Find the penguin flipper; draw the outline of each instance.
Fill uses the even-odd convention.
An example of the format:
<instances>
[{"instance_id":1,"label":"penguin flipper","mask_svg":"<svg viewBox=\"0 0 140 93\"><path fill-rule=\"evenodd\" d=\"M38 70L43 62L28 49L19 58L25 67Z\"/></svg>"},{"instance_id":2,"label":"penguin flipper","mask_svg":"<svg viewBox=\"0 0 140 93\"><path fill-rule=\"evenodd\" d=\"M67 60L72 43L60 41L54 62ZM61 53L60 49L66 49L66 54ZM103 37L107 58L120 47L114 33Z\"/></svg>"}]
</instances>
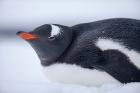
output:
<instances>
[{"instance_id":1,"label":"penguin flipper","mask_svg":"<svg viewBox=\"0 0 140 93\"><path fill-rule=\"evenodd\" d=\"M113 50L105 50L103 53L105 60L105 65L102 66L102 70L103 69L118 80L123 83L134 82L140 82L140 71L135 65L131 63L128 57L124 54L117 50L115 50L111 49Z\"/></svg>"}]
</instances>

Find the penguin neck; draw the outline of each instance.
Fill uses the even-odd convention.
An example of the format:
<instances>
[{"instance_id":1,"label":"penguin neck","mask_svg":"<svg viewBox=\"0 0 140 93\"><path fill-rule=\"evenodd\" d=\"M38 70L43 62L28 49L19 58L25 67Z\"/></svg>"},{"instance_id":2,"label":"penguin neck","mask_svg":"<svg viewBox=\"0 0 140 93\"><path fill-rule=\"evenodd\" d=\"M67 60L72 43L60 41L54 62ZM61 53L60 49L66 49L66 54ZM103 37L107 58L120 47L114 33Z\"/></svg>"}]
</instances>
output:
<instances>
[{"instance_id":1,"label":"penguin neck","mask_svg":"<svg viewBox=\"0 0 140 93\"><path fill-rule=\"evenodd\" d=\"M47 48L43 45L39 44L38 46L36 42L36 46L34 43L30 43L30 44L38 56L38 58L39 58L42 65L42 66L46 66L52 64L52 62L54 62L60 55L60 51L58 54L57 50L55 53L50 50L52 49Z\"/></svg>"},{"instance_id":2,"label":"penguin neck","mask_svg":"<svg viewBox=\"0 0 140 93\"><path fill-rule=\"evenodd\" d=\"M69 45L65 50L60 56L57 60L57 61L62 62L67 62L68 60L69 54L73 49L76 42L75 42L77 38L77 35L74 33L72 37L71 41Z\"/></svg>"},{"instance_id":3,"label":"penguin neck","mask_svg":"<svg viewBox=\"0 0 140 93\"><path fill-rule=\"evenodd\" d=\"M66 41L68 41L66 45L62 46L59 47L58 50L56 50L52 52L50 49L50 48L45 50L42 48L41 47L39 51L38 48L33 47L35 48L34 49L36 52L40 60L42 65L44 66L48 66L57 62L65 62L65 59L67 59L67 55L71 49L72 46L74 41L73 35L70 35L73 37L69 38L70 39Z\"/></svg>"}]
</instances>

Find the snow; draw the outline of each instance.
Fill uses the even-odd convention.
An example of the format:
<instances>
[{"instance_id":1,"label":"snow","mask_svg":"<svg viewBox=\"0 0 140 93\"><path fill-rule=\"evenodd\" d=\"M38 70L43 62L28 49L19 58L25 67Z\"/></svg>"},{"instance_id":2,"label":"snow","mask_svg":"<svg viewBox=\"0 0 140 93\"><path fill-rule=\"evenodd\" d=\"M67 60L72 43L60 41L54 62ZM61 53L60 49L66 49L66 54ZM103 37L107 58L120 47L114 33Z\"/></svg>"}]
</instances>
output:
<instances>
[{"instance_id":1,"label":"snow","mask_svg":"<svg viewBox=\"0 0 140 93\"><path fill-rule=\"evenodd\" d=\"M140 91L140 83L131 83L123 85L122 83L122 85L114 84L105 84L99 87L92 87L76 85L69 85L65 84L51 83L43 82L37 83L33 82L35 83L27 82L7 82L9 83L5 83L1 86L0 93L139 93Z\"/></svg>"},{"instance_id":2,"label":"snow","mask_svg":"<svg viewBox=\"0 0 140 93\"><path fill-rule=\"evenodd\" d=\"M0 93L126 93L139 93L140 91L140 83L136 83L120 84L116 83L104 84L100 86L87 86L81 85L67 84L53 83L48 81L45 77L42 72L42 69L38 58L34 51L30 46L30 45L25 42L25 41L18 39L20 40L13 40L15 39L8 40L0 39L0 54L1 58L0 67Z\"/></svg>"}]
</instances>

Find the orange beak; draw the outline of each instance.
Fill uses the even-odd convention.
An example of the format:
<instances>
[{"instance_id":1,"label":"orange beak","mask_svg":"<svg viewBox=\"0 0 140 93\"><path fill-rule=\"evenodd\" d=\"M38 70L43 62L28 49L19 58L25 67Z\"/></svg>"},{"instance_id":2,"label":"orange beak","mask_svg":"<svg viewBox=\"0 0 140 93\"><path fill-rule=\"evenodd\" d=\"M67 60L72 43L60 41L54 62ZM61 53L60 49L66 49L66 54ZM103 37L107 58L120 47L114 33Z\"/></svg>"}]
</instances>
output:
<instances>
[{"instance_id":1,"label":"orange beak","mask_svg":"<svg viewBox=\"0 0 140 93\"><path fill-rule=\"evenodd\" d=\"M38 37L32 34L25 32L18 32L17 35L23 39L26 40L31 40L39 38Z\"/></svg>"}]
</instances>

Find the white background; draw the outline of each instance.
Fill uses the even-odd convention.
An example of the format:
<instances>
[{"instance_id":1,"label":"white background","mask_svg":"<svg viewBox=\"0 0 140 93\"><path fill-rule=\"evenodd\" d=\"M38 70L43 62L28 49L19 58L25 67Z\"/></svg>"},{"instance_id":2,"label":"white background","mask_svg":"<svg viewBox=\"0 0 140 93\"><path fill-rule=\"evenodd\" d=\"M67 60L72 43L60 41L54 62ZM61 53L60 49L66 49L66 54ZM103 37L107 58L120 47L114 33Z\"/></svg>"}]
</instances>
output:
<instances>
[{"instance_id":1,"label":"white background","mask_svg":"<svg viewBox=\"0 0 140 93\"><path fill-rule=\"evenodd\" d=\"M61 24L70 26L73 25L85 22L91 22L97 20L105 19L110 18L121 18L119 17L126 18L131 18L140 19L140 0L0 0L0 24L0 28L8 29L8 30L12 28L14 29L21 30L31 30L38 26L43 24L50 23Z\"/></svg>"}]
</instances>

